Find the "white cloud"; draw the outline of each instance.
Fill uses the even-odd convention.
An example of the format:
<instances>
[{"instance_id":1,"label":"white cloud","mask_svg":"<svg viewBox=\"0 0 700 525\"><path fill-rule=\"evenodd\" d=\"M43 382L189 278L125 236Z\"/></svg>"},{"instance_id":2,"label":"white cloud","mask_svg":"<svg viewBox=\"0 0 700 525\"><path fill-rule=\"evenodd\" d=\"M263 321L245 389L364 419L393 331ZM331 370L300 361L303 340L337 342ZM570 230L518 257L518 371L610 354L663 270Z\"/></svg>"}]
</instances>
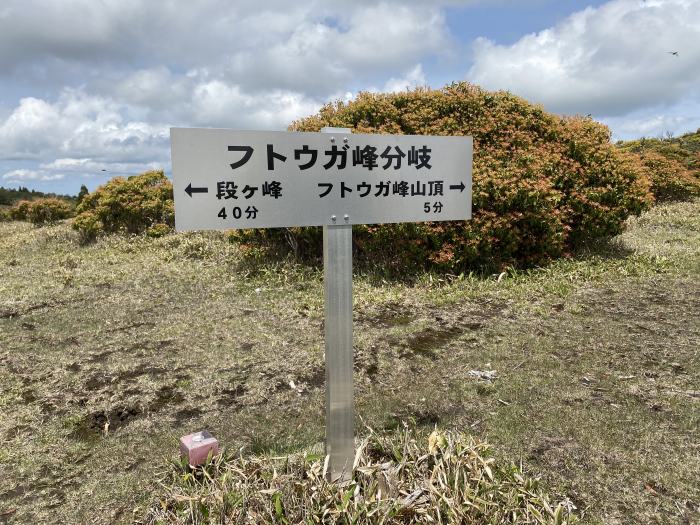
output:
<instances>
[{"instance_id":1,"label":"white cloud","mask_svg":"<svg viewBox=\"0 0 700 525\"><path fill-rule=\"evenodd\" d=\"M384 90L386 92L400 92L419 87L426 86L427 82L421 64L418 64L408 72L403 78L390 78L385 85Z\"/></svg>"},{"instance_id":2,"label":"white cloud","mask_svg":"<svg viewBox=\"0 0 700 525\"><path fill-rule=\"evenodd\" d=\"M186 109L186 115L181 115L181 119L195 125L210 126L233 127L243 129L284 129L292 120L315 112L322 102L312 100L300 94L281 90L259 93L255 95L243 92L239 86L227 84L219 80L212 81L195 85Z\"/></svg>"},{"instance_id":3,"label":"white cloud","mask_svg":"<svg viewBox=\"0 0 700 525\"><path fill-rule=\"evenodd\" d=\"M354 78L385 77L387 71L400 71L429 54L443 52L449 42L448 30L441 9L442 2L404 2L397 0L366 2L310 0L292 3L281 0L248 0L233 2L226 0L203 0L195 2L148 2L144 0L103 0L98 3L81 0L64 0L58 4L34 0L6 0L10 15L0 19L0 68L45 83L56 77L65 82L63 71L79 65L85 78L104 87L116 80L118 91L130 90L122 78L129 75L134 63L139 64L146 74L135 80L138 87L147 84L170 88L179 84L164 84L163 65L168 63L172 70L183 71L198 69L211 75L206 80L222 80L239 86L245 92L285 90L316 96L346 88L345 84Z\"/></svg>"},{"instance_id":4,"label":"white cloud","mask_svg":"<svg viewBox=\"0 0 700 525\"><path fill-rule=\"evenodd\" d=\"M9 182L14 182L18 183L30 181L43 181L41 182L61 180L66 176L63 174L53 174L40 170L40 171L25 169L16 169L3 174L2 179Z\"/></svg>"},{"instance_id":5,"label":"white cloud","mask_svg":"<svg viewBox=\"0 0 700 525\"><path fill-rule=\"evenodd\" d=\"M601 116L621 115L645 106L675 103L689 97L696 98L700 95L700 6L700 0L613 0L597 8L588 8L572 15L558 25L536 34L527 35L511 46L502 46L482 38L475 43L473 64L467 76L469 80L491 89L506 89L531 100L542 102L549 110L565 113L590 113ZM676 57L667 52L676 50L680 53Z\"/></svg>"},{"instance_id":6,"label":"white cloud","mask_svg":"<svg viewBox=\"0 0 700 525\"><path fill-rule=\"evenodd\" d=\"M38 98L24 98L0 127L0 160L39 160L43 169L58 169L82 173L106 170L111 173L130 173L137 169L167 165L169 158L169 126L176 125L215 127L229 127L241 129L284 129L294 120L317 111L321 103L298 93L278 90L254 95L243 92L240 87L215 80L201 83L194 79L180 101L172 107L161 108L120 103L109 97L89 95L82 90L65 89L54 103Z\"/></svg>"},{"instance_id":7,"label":"white cloud","mask_svg":"<svg viewBox=\"0 0 700 525\"><path fill-rule=\"evenodd\" d=\"M47 171L58 171L66 173L76 173L88 178L97 176L105 172L111 176L118 175L130 175L149 170L164 169L164 163L156 162L99 162L89 158L61 158L48 163L43 163L39 165L39 169Z\"/></svg>"},{"instance_id":8,"label":"white cloud","mask_svg":"<svg viewBox=\"0 0 700 525\"><path fill-rule=\"evenodd\" d=\"M450 34L445 7L484 4L506 6L523 0L307 0L298 3L285 0L200 0L196 2L150 2L146 0L61 0L2 0L0 10L0 169L16 179L40 181L41 177L98 178L169 165L169 126L228 127L242 129L285 129L292 121L315 112L327 100L352 100L354 93L372 86L385 91L402 91L427 84L435 70L455 62L455 36ZM509 89L559 112L594 113L625 134L640 130L649 135L667 126L693 127L700 115L700 0L613 0L602 6L578 12L551 29L523 37L512 46L502 46L483 38L476 42L469 79L492 89ZM540 6L557 0L526 0ZM666 53L678 49L678 58Z\"/></svg>"},{"instance_id":9,"label":"white cloud","mask_svg":"<svg viewBox=\"0 0 700 525\"><path fill-rule=\"evenodd\" d=\"M229 127L243 129L285 129L292 121L313 113L327 100L348 98L347 91L383 84L391 77L390 87L398 89L426 83L420 60L444 52L451 40L441 7L452 2L353 1L327 2L320 0L292 3L282 0L204 0L196 2L153 3L142 0L64 0L58 5L36 0L5 0L0 25L0 77L10 81L0 88L0 98L13 81L19 94L29 86L38 95L21 98L0 120L0 161L35 162L51 170L62 169L71 174L88 174L97 169L110 171L156 162L168 164L168 128L172 126ZM79 163L61 166L68 159L76 159Z\"/></svg>"},{"instance_id":10,"label":"white cloud","mask_svg":"<svg viewBox=\"0 0 700 525\"><path fill-rule=\"evenodd\" d=\"M125 121L122 108L114 100L88 95L81 90L65 89L55 103L35 98L25 98L0 127L0 159L41 159L62 156L99 158L105 160L125 159L138 160L149 160L163 158L168 139L167 127L135 121Z\"/></svg>"},{"instance_id":11,"label":"white cloud","mask_svg":"<svg viewBox=\"0 0 700 525\"><path fill-rule=\"evenodd\" d=\"M247 91L273 86L280 89L301 92L317 97L342 89L354 80L386 79L386 73L403 71L425 56L443 53L449 46L448 30L441 10L428 5L404 6L393 3L379 3L360 7L355 6L344 11L335 13L335 23L313 18L306 20L267 46L260 48L255 47L235 48L226 60L222 69L223 79L234 81Z\"/></svg>"},{"instance_id":12,"label":"white cloud","mask_svg":"<svg viewBox=\"0 0 700 525\"><path fill-rule=\"evenodd\" d=\"M644 108L625 115L614 117L606 117L602 119L613 131L614 140L636 138L644 136L649 137L663 137L670 133L676 135L700 129L700 100L682 102L670 107L660 106Z\"/></svg>"},{"instance_id":13,"label":"white cloud","mask_svg":"<svg viewBox=\"0 0 700 525\"><path fill-rule=\"evenodd\" d=\"M56 169L70 171L85 171L91 169L105 169L106 163L97 163L88 158L77 159L73 158L61 158L49 163L40 164L39 167L43 169L56 170Z\"/></svg>"}]
</instances>

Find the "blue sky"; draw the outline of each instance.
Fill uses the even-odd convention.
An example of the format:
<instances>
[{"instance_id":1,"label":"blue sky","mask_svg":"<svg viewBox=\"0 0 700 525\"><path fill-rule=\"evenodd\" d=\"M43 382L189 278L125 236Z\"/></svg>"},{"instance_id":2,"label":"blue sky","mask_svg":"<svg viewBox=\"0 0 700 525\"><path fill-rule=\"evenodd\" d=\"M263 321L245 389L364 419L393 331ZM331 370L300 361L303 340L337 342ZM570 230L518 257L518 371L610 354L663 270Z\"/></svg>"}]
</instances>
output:
<instances>
[{"instance_id":1,"label":"blue sky","mask_svg":"<svg viewBox=\"0 0 700 525\"><path fill-rule=\"evenodd\" d=\"M156 166L169 170L169 127L174 126L225 127L240 129L284 129L292 120L314 113L325 101L351 99L361 90L396 91L425 85L438 88L452 81L466 80L494 90L507 89L558 114L590 114L609 125L616 139L695 131L700 123L700 0L412 0L356 1L220 0L153 2L146 0L4 0L0 5L0 185L76 194L82 183L93 189L114 175L131 175Z\"/></svg>"}]
</instances>

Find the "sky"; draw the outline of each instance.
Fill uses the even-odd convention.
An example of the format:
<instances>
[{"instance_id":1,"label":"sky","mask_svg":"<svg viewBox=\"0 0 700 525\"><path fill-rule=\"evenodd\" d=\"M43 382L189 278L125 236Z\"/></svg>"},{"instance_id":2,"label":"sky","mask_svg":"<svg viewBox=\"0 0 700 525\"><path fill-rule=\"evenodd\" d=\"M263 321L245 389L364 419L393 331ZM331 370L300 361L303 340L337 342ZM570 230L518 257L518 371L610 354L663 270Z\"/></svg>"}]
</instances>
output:
<instances>
[{"instance_id":1,"label":"sky","mask_svg":"<svg viewBox=\"0 0 700 525\"><path fill-rule=\"evenodd\" d=\"M0 185L75 195L84 183L91 191L114 176L128 176L153 168L170 169L169 127L220 127L244 130L283 130L296 119L315 113L326 102L352 99L361 91L400 91L421 86L439 88L453 81L469 81L491 90L508 90L558 114L589 114L611 127L614 140L677 134L700 129L700 0L295 0L59 0L0 0Z\"/></svg>"}]
</instances>

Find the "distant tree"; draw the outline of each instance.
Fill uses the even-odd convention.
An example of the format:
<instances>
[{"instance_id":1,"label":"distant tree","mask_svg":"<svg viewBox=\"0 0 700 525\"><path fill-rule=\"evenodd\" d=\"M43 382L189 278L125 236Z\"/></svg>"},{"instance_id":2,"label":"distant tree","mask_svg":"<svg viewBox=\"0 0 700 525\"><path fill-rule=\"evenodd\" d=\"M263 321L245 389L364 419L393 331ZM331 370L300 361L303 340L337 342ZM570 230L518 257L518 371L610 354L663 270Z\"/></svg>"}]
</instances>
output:
<instances>
[{"instance_id":1,"label":"distant tree","mask_svg":"<svg viewBox=\"0 0 700 525\"><path fill-rule=\"evenodd\" d=\"M88 189L85 185L81 185L80 190L77 197L77 204L80 204L84 198L86 196L90 193Z\"/></svg>"}]
</instances>

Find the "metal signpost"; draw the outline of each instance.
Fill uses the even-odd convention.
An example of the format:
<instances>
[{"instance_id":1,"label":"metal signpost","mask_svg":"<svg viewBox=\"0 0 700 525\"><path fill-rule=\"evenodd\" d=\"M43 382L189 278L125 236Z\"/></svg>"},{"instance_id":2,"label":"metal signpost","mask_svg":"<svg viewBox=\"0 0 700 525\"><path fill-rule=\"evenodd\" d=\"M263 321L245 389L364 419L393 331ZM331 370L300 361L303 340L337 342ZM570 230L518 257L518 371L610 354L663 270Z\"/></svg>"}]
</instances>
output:
<instances>
[{"instance_id":1,"label":"metal signpost","mask_svg":"<svg viewBox=\"0 0 700 525\"><path fill-rule=\"evenodd\" d=\"M244 131L212 129L172 128L171 139L176 231L307 226L323 226L325 303L326 411L326 453L329 459L328 472L331 479L346 479L350 476L355 453L354 448L352 299L352 224L462 220L471 219L472 137L455 137L351 134L348 128L324 128L321 133Z\"/></svg>"}]
</instances>

